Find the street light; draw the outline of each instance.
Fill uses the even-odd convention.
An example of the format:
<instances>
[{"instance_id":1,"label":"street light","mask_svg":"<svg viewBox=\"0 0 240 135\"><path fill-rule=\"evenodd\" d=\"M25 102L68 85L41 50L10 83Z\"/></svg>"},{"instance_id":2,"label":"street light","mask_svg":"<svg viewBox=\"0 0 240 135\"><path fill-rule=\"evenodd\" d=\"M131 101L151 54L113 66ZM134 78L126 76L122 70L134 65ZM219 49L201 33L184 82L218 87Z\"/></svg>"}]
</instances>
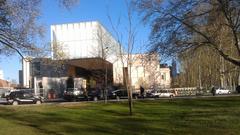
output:
<instances>
[{"instance_id":1,"label":"street light","mask_svg":"<svg viewBox=\"0 0 240 135\"><path fill-rule=\"evenodd\" d=\"M107 60L106 61L107 57L108 48L110 47L105 47L104 52L104 58L105 62L104 60L105 66L105 87L104 94L105 98L104 99L105 103L107 103L107 80L108 74L107 69L108 71L108 66L106 62Z\"/></svg>"}]
</instances>

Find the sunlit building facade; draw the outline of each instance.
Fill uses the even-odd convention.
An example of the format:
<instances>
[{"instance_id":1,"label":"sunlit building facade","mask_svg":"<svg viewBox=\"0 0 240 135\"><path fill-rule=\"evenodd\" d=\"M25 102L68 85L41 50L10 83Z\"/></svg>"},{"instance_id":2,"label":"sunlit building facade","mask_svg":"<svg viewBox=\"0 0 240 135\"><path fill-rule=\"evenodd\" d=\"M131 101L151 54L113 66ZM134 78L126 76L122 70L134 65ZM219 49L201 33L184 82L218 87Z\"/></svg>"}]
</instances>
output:
<instances>
[{"instance_id":1,"label":"sunlit building facade","mask_svg":"<svg viewBox=\"0 0 240 135\"><path fill-rule=\"evenodd\" d=\"M30 61L23 61L23 86L28 87L50 89L61 89L61 92L66 87L64 83L69 76L74 77L78 81L86 88L98 88L102 89L108 85L114 85L123 86L126 78L130 77L132 86L137 90L141 84L147 87L155 85L160 85L164 87L170 87L170 73L168 69L164 70L160 68L159 57L156 55L149 61L148 55L144 54L132 55L131 69L127 64L126 55L123 48L103 26L97 21L91 21L87 22L51 25L51 56L48 58L34 58ZM128 75L124 77L124 70L127 70Z\"/></svg>"},{"instance_id":2,"label":"sunlit building facade","mask_svg":"<svg viewBox=\"0 0 240 135\"><path fill-rule=\"evenodd\" d=\"M74 23L66 24L52 25L51 28L51 38L52 58L59 59L68 59L89 58L102 58L107 60L111 62L114 62L119 54L119 51L121 47L117 42L105 28L97 21L89 21L91 22L86 22ZM60 55L59 54L65 54L63 55L58 56Z\"/></svg>"},{"instance_id":3,"label":"sunlit building facade","mask_svg":"<svg viewBox=\"0 0 240 135\"><path fill-rule=\"evenodd\" d=\"M141 85L142 86L146 88L170 88L171 82L170 72L170 68L167 66L161 66L159 56L156 54L150 54L152 55L146 54L133 54L129 56L125 55L114 64L116 66L112 66L115 68L114 71L114 81L116 84L120 84L125 82L127 78L130 83L132 88L135 89L139 89ZM124 77L123 73L125 69L125 75ZM126 62L129 61L128 63Z\"/></svg>"}]
</instances>

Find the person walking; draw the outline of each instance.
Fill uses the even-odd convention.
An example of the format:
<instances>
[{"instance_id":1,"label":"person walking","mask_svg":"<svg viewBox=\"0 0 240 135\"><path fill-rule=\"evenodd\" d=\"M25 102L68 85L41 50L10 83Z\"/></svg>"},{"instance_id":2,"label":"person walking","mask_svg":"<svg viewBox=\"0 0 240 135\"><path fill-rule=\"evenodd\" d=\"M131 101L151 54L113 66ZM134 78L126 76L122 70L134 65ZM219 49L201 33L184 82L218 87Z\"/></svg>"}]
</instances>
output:
<instances>
[{"instance_id":1,"label":"person walking","mask_svg":"<svg viewBox=\"0 0 240 135\"><path fill-rule=\"evenodd\" d=\"M213 96L215 96L216 92L215 87L213 86L211 91Z\"/></svg>"},{"instance_id":2,"label":"person walking","mask_svg":"<svg viewBox=\"0 0 240 135\"><path fill-rule=\"evenodd\" d=\"M140 93L142 97L143 99L144 97L144 89L141 85L140 88Z\"/></svg>"},{"instance_id":3,"label":"person walking","mask_svg":"<svg viewBox=\"0 0 240 135\"><path fill-rule=\"evenodd\" d=\"M237 93L240 93L240 86L239 84L236 88Z\"/></svg>"}]
</instances>

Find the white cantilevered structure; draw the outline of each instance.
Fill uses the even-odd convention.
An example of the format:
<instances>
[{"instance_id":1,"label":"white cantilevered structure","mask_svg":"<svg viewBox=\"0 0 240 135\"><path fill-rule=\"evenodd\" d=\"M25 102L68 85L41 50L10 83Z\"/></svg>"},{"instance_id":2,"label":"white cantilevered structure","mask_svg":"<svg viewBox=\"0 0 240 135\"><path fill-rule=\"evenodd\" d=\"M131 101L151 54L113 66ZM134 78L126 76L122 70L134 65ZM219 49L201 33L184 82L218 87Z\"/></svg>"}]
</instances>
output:
<instances>
[{"instance_id":1,"label":"white cantilevered structure","mask_svg":"<svg viewBox=\"0 0 240 135\"><path fill-rule=\"evenodd\" d=\"M103 58L109 61L110 62L114 62L119 54L119 49L122 47L117 42L105 28L97 21L92 21L88 22L72 23L67 24L51 25L51 36L52 58L62 57L63 56L58 56L60 50L63 53L67 60L68 59L89 58Z\"/></svg>"},{"instance_id":2,"label":"white cantilevered structure","mask_svg":"<svg viewBox=\"0 0 240 135\"><path fill-rule=\"evenodd\" d=\"M32 63L26 62L23 61L23 82L25 87L29 87L33 86L34 76L36 79L36 81L43 83L44 77L53 78L61 77L65 78L69 76L78 77L86 79L86 85L88 83L97 85L107 81L103 79L105 78L109 79L111 78L114 84L124 84L123 70L126 70L126 65L122 63L121 56L125 55L122 47L104 27L97 21L88 21L90 22L85 22L62 24L51 25L51 56L48 58L34 58ZM140 54L138 55L132 55L135 59L132 63L132 67L131 71L132 75L131 81L135 88L138 88L144 81L150 85L157 83L164 86L169 87L170 83L170 78L168 78L168 71L166 68L166 73L160 74L161 70L159 66L160 65L158 59L142 63L141 62L143 59L146 60L145 56L148 56L145 54ZM62 70L56 74L51 70L57 69L52 65L47 65L45 61L50 61L56 63L66 63L62 66L57 65L58 70ZM164 79L154 82L150 80L160 79L160 75ZM155 69L156 74L149 71L148 70ZM151 74L155 74L153 79ZM150 65L154 67L149 68ZM106 75L107 73L107 77L103 77Z\"/></svg>"}]
</instances>

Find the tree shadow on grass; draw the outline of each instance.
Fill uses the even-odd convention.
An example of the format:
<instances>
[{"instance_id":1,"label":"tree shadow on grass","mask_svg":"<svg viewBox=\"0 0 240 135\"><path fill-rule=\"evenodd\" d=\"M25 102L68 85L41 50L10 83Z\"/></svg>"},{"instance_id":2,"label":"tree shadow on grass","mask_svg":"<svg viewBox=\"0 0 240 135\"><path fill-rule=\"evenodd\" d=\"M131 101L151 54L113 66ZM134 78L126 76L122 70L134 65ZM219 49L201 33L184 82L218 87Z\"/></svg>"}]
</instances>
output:
<instances>
[{"instance_id":1,"label":"tree shadow on grass","mask_svg":"<svg viewBox=\"0 0 240 135\"><path fill-rule=\"evenodd\" d=\"M37 131L36 134L41 133L45 134L58 135L62 135L62 133L60 133L57 131L52 130L47 128L43 128L45 124L46 125L47 125L53 122L57 123L56 124L60 121L66 121L62 118L58 117L51 117L51 115L47 116L45 116L40 113L34 112L34 114L28 112L27 114L17 113L5 113L7 114L2 113L0 114L1 118L2 118L10 122L12 122L18 125L19 125L31 128L36 130ZM24 133L22 134L26 134L28 133Z\"/></svg>"},{"instance_id":2,"label":"tree shadow on grass","mask_svg":"<svg viewBox=\"0 0 240 135\"><path fill-rule=\"evenodd\" d=\"M134 104L134 116L128 116L128 108L126 104L114 105L113 104L105 105L99 104L99 106L87 107L84 109L80 109L73 107L63 108L59 107L52 110L46 110L38 112L29 110L27 111L18 111L17 109L5 108L4 107L0 109L0 117L8 121L36 130L36 134L50 134L54 135L73 134L96 135L94 134L103 135L141 135L145 134L146 135L184 134L198 133L197 132L192 132L193 128L197 128L202 126L201 124L208 124L216 115L213 109L226 107L232 103L239 100L234 99L230 101L230 99L225 102L221 99L205 99L203 100L180 100L171 102L167 101L142 102ZM211 129L203 126L204 130L211 131ZM218 113L218 115L225 115L222 113ZM240 103L235 103L234 107ZM213 125L218 123L209 123ZM220 106L218 103L224 104Z\"/></svg>"}]
</instances>

